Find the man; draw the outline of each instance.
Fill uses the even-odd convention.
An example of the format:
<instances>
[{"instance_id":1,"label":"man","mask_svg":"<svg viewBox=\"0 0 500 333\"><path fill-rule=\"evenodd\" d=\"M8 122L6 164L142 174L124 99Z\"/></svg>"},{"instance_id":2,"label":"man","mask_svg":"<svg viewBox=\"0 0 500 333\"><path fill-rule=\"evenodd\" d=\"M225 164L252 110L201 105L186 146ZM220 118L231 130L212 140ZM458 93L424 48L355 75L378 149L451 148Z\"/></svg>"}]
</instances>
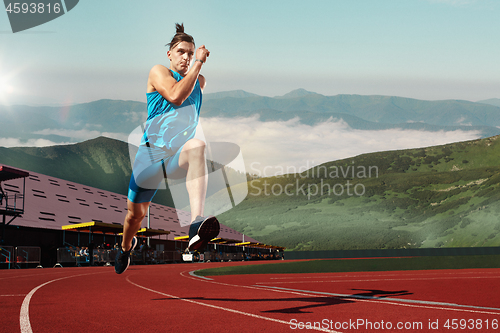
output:
<instances>
[{"instance_id":1,"label":"man","mask_svg":"<svg viewBox=\"0 0 500 333\"><path fill-rule=\"evenodd\" d=\"M140 254L141 252L142 259L142 263L145 264L146 264L146 257L147 247L146 242L147 241L143 240L139 249Z\"/></svg>"},{"instance_id":2,"label":"man","mask_svg":"<svg viewBox=\"0 0 500 333\"><path fill-rule=\"evenodd\" d=\"M190 204L192 221L189 232L189 250L201 249L219 233L219 223L215 217L203 217L207 184L207 174L204 142L194 138L195 131L201 106L202 93L207 82L200 72L210 53L203 45L196 49L193 37L185 33L183 25L176 24L176 34L168 45L170 47L167 55L170 61L170 68L160 65L154 66L148 75L147 92L148 118L140 146L135 159L129 187L127 206L128 210L124 223L123 240L115 262L115 270L119 275L126 270L130 262L130 252L135 248L137 241L135 235L140 228L143 219L160 182L166 177L179 178L185 177Z\"/></svg>"}]
</instances>

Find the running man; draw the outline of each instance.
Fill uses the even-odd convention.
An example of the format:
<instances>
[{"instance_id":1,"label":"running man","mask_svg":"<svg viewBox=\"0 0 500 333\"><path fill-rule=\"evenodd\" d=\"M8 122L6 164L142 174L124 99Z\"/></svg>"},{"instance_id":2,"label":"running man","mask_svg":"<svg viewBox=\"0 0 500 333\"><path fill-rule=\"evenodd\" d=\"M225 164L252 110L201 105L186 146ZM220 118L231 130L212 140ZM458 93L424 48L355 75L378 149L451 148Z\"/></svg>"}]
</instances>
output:
<instances>
[{"instance_id":1,"label":"running man","mask_svg":"<svg viewBox=\"0 0 500 333\"><path fill-rule=\"evenodd\" d=\"M194 137L202 101L202 92L207 82L200 72L210 53L203 45L196 49L193 37L185 33L183 24L176 24L176 34L168 45L167 55L170 61L170 68L158 64L150 70L147 86L147 100L148 116L142 139L134 163L129 186L127 205L128 210L124 223L123 239L115 261L115 272L121 274L128 268L130 261L130 253L137 244L136 234L160 183L167 177L174 178L186 178L186 185L189 198L192 218L196 217L191 223L189 231L189 242L188 249L192 251L205 247L209 240L217 236L220 228L219 223L214 216L203 217L208 178L205 155L205 142Z\"/></svg>"}]
</instances>

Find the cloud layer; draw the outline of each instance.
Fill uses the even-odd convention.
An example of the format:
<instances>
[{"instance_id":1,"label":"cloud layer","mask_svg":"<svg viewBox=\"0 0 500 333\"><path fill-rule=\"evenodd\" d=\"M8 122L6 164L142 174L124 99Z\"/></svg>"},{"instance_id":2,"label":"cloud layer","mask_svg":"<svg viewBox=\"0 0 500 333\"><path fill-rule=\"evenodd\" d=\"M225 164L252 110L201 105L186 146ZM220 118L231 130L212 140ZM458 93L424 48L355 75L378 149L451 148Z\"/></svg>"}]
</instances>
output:
<instances>
[{"instance_id":1,"label":"cloud layer","mask_svg":"<svg viewBox=\"0 0 500 333\"><path fill-rule=\"evenodd\" d=\"M432 132L426 131L395 129L383 130L358 130L350 128L342 119L333 119L313 126L301 124L297 118L287 121L264 122L255 117L249 118L203 118L200 122L207 141L212 142L230 142L238 144L241 149L247 172L261 176L269 176L306 170L322 163L356 156L361 154L380 151L406 149L432 146L480 138L480 133L476 131L465 131L461 130ZM9 147L33 146L40 147L73 143L104 136L127 142L129 133L112 133L86 129L78 130L59 130L47 129L34 133L40 135L57 135L71 139L70 142L54 142L44 138L24 140L17 138L0 138L0 146Z\"/></svg>"},{"instance_id":2,"label":"cloud layer","mask_svg":"<svg viewBox=\"0 0 500 333\"><path fill-rule=\"evenodd\" d=\"M311 126L302 124L296 119L284 122L261 122L256 117L235 119L223 118L212 118L202 119L201 123L207 140L212 142L223 141L237 143L241 148L247 172L263 176L270 176L281 173L282 170L302 170L325 162L352 157L365 153L381 151L405 149L431 146L480 138L480 133L476 131L441 131L435 132L412 130L393 129L387 130L356 130L351 128L342 120L332 119L319 125Z\"/></svg>"}]
</instances>

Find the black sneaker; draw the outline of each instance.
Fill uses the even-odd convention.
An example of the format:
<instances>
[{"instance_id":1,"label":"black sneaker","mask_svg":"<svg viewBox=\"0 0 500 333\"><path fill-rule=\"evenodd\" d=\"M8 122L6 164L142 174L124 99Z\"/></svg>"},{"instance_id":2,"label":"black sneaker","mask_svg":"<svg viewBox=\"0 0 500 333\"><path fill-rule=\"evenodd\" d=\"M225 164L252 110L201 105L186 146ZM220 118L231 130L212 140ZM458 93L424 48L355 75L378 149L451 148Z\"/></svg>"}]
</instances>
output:
<instances>
[{"instance_id":1,"label":"black sneaker","mask_svg":"<svg viewBox=\"0 0 500 333\"><path fill-rule=\"evenodd\" d=\"M115 259L115 273L120 274L126 271L129 266L130 262L130 255L131 251L133 251L137 243L137 240L135 236L134 236L132 240L132 245L130 250L128 251L124 251L120 248Z\"/></svg>"},{"instance_id":2,"label":"black sneaker","mask_svg":"<svg viewBox=\"0 0 500 333\"><path fill-rule=\"evenodd\" d=\"M218 235L220 230L220 226L218 221L215 216L204 217L198 216L191 224L189 231L189 244L187 250L192 251L198 250L204 248L210 240L214 238Z\"/></svg>"}]
</instances>

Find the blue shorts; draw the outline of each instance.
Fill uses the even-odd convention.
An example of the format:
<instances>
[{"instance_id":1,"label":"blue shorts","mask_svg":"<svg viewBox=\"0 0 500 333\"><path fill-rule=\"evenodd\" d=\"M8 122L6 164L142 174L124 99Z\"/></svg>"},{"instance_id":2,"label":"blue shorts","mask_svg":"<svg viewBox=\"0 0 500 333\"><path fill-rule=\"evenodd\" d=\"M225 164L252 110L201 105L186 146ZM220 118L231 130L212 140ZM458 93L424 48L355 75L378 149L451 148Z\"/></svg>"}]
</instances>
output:
<instances>
[{"instance_id":1,"label":"blue shorts","mask_svg":"<svg viewBox=\"0 0 500 333\"><path fill-rule=\"evenodd\" d=\"M141 145L136 155L129 185L128 198L131 202L137 203L150 202L154 196L161 182L168 178L178 179L186 177L186 170L179 166L179 159L182 147L175 151L160 148L153 146L149 146Z\"/></svg>"}]
</instances>

